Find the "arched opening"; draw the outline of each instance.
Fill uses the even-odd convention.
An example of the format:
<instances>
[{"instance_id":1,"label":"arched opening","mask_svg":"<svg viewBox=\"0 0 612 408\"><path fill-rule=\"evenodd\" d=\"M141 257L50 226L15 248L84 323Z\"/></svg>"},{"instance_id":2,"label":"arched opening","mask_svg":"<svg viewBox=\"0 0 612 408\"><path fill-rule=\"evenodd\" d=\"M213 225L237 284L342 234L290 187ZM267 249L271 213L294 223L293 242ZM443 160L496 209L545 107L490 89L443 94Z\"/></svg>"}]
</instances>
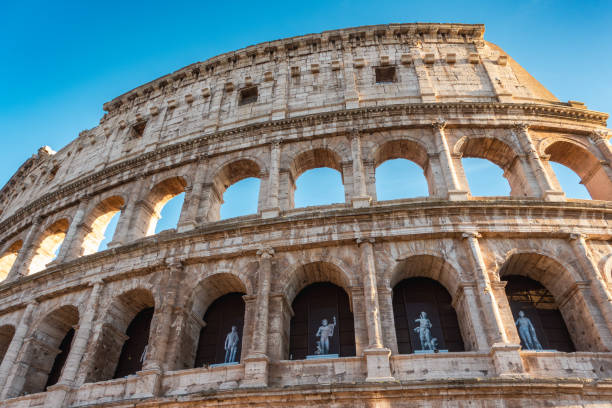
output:
<instances>
[{"instance_id":1,"label":"arched opening","mask_svg":"<svg viewBox=\"0 0 612 408\"><path fill-rule=\"evenodd\" d=\"M84 224L89 228L85 228L87 232L83 239L81 254L86 255L92 254L98 252L102 246L102 242L106 239L112 239L112 236L108 237L111 231L108 231L111 222L121 211L124 205L124 201L122 197L118 196L114 196L108 198L97 204L84 221Z\"/></svg>"},{"instance_id":2,"label":"arched opening","mask_svg":"<svg viewBox=\"0 0 612 408\"><path fill-rule=\"evenodd\" d=\"M145 359L148 346L150 327L154 311L153 306L140 311L129 324L125 333L127 337L122 347L117 367L113 378L121 378L135 373L141 370Z\"/></svg>"},{"instance_id":3,"label":"arched opening","mask_svg":"<svg viewBox=\"0 0 612 408\"><path fill-rule=\"evenodd\" d=\"M426 149L420 144L410 140L397 140L384 143L374 154L377 201L403 198L422 197L436 194L433 181L433 175L429 166L429 159Z\"/></svg>"},{"instance_id":4,"label":"arched opening","mask_svg":"<svg viewBox=\"0 0 612 408\"><path fill-rule=\"evenodd\" d=\"M18 375L25 379L21 390L16 389L10 391L14 396L20 394L30 394L44 391L48 387L58 382L71 347L74 331L74 327L78 324L79 316L77 308L73 306L64 306L49 313L37 326L30 337L24 344L25 350L20 354L21 358Z\"/></svg>"},{"instance_id":5,"label":"arched opening","mask_svg":"<svg viewBox=\"0 0 612 408\"><path fill-rule=\"evenodd\" d=\"M290 167L289 193L290 207L299 207L317 205L323 205L341 202L345 202L344 177L342 170L341 161L339 155L331 150L322 148L318 148L299 154L294 160Z\"/></svg>"},{"instance_id":6,"label":"arched opening","mask_svg":"<svg viewBox=\"0 0 612 408\"><path fill-rule=\"evenodd\" d=\"M0 364L1 364L7 351L9 347L15 332L15 327L11 325L4 325L0 327Z\"/></svg>"},{"instance_id":7,"label":"arched opening","mask_svg":"<svg viewBox=\"0 0 612 408\"><path fill-rule=\"evenodd\" d=\"M185 193L183 192L171 198L163 207L160 212L160 218L156 224L154 233L156 234L165 230L173 229L177 228L181 213L185 198Z\"/></svg>"},{"instance_id":8,"label":"arched opening","mask_svg":"<svg viewBox=\"0 0 612 408\"><path fill-rule=\"evenodd\" d=\"M464 351L464 346L456 313L452 305L452 298L446 289L436 281L426 278L411 278L400 281L393 289L393 309L399 354L437 352L441 350L456 351Z\"/></svg>"},{"instance_id":9,"label":"arched opening","mask_svg":"<svg viewBox=\"0 0 612 408\"><path fill-rule=\"evenodd\" d=\"M523 349L532 350L542 350L549 349L567 352L574 352L575 348L557 304L551 293L537 281L521 276L511 275L504 278L507 280L506 293L519 335Z\"/></svg>"},{"instance_id":10,"label":"arched opening","mask_svg":"<svg viewBox=\"0 0 612 408\"><path fill-rule=\"evenodd\" d=\"M234 359L239 362L247 343L247 333L242 332L245 318L245 303L242 297L247 291L245 285L236 275L229 273L217 273L206 278L196 286L191 297L191 306L186 313L186 318L180 337L176 340L180 345L180 349L176 369L184 369L225 362L225 341L233 326L237 327L238 342ZM232 345L235 339L232 335Z\"/></svg>"},{"instance_id":11,"label":"arched opening","mask_svg":"<svg viewBox=\"0 0 612 408\"><path fill-rule=\"evenodd\" d=\"M9 246L9 247L0 258L0 282L6 279L12 267L23 244L23 240L18 240Z\"/></svg>"},{"instance_id":12,"label":"arched opening","mask_svg":"<svg viewBox=\"0 0 612 408\"><path fill-rule=\"evenodd\" d=\"M139 205L138 220L135 224L135 228L143 228L142 236L148 236L153 235L162 229L155 229L162 218L162 212L166 205L174 198L184 193L187 183L183 177L172 177L156 184L152 189L145 200ZM182 207L176 209L172 214L168 214L166 219L163 223L163 229L176 228ZM169 223L169 218L176 219L176 224ZM176 207L180 198L172 204Z\"/></svg>"},{"instance_id":13,"label":"arched opening","mask_svg":"<svg viewBox=\"0 0 612 408\"><path fill-rule=\"evenodd\" d=\"M245 306L243 298L244 293L237 293L235 292L224 295L213 302L207 310L203 318L205 325L200 332L194 367L199 367L214 364L235 364L239 362L241 357L243 333Z\"/></svg>"},{"instance_id":14,"label":"arched opening","mask_svg":"<svg viewBox=\"0 0 612 408\"><path fill-rule=\"evenodd\" d=\"M459 141L455 149L462 155L462 166L469 185L472 196L508 195L513 196L528 196L530 192L526 176L522 167L521 161L509 145L495 138L477 137L479 138L465 138ZM468 160L471 159L485 159L483 160Z\"/></svg>"},{"instance_id":15,"label":"arched opening","mask_svg":"<svg viewBox=\"0 0 612 408\"><path fill-rule=\"evenodd\" d=\"M328 282L317 282L306 287L297 295L292 304L294 314L290 323L289 358L294 360L337 356L341 357L348 356L354 356L356 352L353 314L350 308L349 298L345 291L340 287Z\"/></svg>"},{"instance_id":16,"label":"arched opening","mask_svg":"<svg viewBox=\"0 0 612 408\"><path fill-rule=\"evenodd\" d=\"M124 377L135 373L141 369L146 357L148 347L150 327L155 305L152 294L148 290L139 288L130 290L117 297L112 303L104 315L106 319L97 338L96 347L86 378L86 382L95 382Z\"/></svg>"},{"instance_id":17,"label":"arched opening","mask_svg":"<svg viewBox=\"0 0 612 408\"><path fill-rule=\"evenodd\" d=\"M581 182L580 177L572 170L568 167L556 162L550 162L551 167L561 188L565 192L566 197L571 198L589 200L591 196L585 186Z\"/></svg>"},{"instance_id":18,"label":"arched opening","mask_svg":"<svg viewBox=\"0 0 612 408\"><path fill-rule=\"evenodd\" d=\"M573 344L572 350L587 351L608 351L602 339L598 323L594 320L589 303L590 295L583 293L580 289L572 290L575 286L575 282L580 279L554 259L538 253L527 252L512 254L501 267L499 274L502 279L508 279L508 289L507 294L513 296L509 301L514 325L519 333L519 327L525 322L521 321L517 327L518 314L523 306L526 317L536 319L536 324L541 315L546 319L551 318L557 326L556 333L553 337L553 343L550 347L562 347L563 342L566 350L570 350L569 344ZM564 339L563 330L557 319L559 315L554 312L545 312L556 309L559 311L569 336L570 342ZM529 278L522 281L517 277ZM540 297L542 303L537 303ZM541 342L542 348L546 345ZM555 317L546 316L551 314Z\"/></svg>"},{"instance_id":19,"label":"arched opening","mask_svg":"<svg viewBox=\"0 0 612 408\"><path fill-rule=\"evenodd\" d=\"M255 213L259 205L259 201L262 199L259 194L259 188L254 188L260 184L253 180L244 180L254 178L258 180L261 176L261 169L257 163L248 159L242 159L226 165L218 172L214 178L209 194L210 208L208 217L210 221L215 221L221 219L221 207L224 203L224 208L223 215L228 217L235 214L240 215L246 215L248 211L252 211L255 207ZM228 191L229 187L243 180L245 181L241 185L237 185L232 191ZM257 194L249 194L249 190L257 189ZM227 204L223 201L228 198ZM246 193L242 196L241 192ZM228 202L231 198L232 203Z\"/></svg>"},{"instance_id":20,"label":"arched opening","mask_svg":"<svg viewBox=\"0 0 612 408\"><path fill-rule=\"evenodd\" d=\"M552 143L546 147L545 152L549 157L549 161L560 163L575 172L580 178L580 183L585 186L592 198L598 200L612 200L612 183L601 163L597 157L583 147L569 141L561 140Z\"/></svg>"},{"instance_id":21,"label":"arched opening","mask_svg":"<svg viewBox=\"0 0 612 408\"><path fill-rule=\"evenodd\" d=\"M121 215L121 212L117 212L111 219L108 224L103 234L104 236L98 247L98 251L102 251L108 249L108 245L112 240L114 236L118 223L119 219Z\"/></svg>"},{"instance_id":22,"label":"arched opening","mask_svg":"<svg viewBox=\"0 0 612 408\"><path fill-rule=\"evenodd\" d=\"M258 209L258 197L261 183L259 178L250 177L241 180L228 187L223 196L223 203L220 208L220 219L226 219L246 215L257 213Z\"/></svg>"},{"instance_id":23,"label":"arched opening","mask_svg":"<svg viewBox=\"0 0 612 408\"><path fill-rule=\"evenodd\" d=\"M29 270L28 274L32 274L44 270L47 265L56 258L61 245L65 238L69 225L68 219L62 219L57 221L47 228L39 238L34 255L29 266Z\"/></svg>"}]
</instances>

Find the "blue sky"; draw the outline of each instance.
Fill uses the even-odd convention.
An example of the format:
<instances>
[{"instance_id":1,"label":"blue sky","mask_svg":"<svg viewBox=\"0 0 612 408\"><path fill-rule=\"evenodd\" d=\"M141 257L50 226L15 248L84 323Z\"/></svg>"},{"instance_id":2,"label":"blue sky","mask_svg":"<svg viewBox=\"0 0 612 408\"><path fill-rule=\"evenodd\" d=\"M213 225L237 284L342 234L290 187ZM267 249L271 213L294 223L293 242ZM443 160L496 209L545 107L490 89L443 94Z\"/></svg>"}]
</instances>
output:
<instances>
[{"instance_id":1,"label":"blue sky","mask_svg":"<svg viewBox=\"0 0 612 408\"><path fill-rule=\"evenodd\" d=\"M202 61L215 55L264 41L345 27L396 22L439 22L484 23L486 27L485 38L503 48L562 101L569 99L583 101L592 109L612 113L611 91L612 57L612 1L548 1L470 2L356 1L250 2L162 1L132 2L107 0L103 3L76 1L41 1L3 2L0 32L0 134L2 138L0 185L4 185L21 164L44 144L58 150L76 137L81 130L95 127L103 113L101 104L135 87L196 61Z\"/></svg>"}]
</instances>

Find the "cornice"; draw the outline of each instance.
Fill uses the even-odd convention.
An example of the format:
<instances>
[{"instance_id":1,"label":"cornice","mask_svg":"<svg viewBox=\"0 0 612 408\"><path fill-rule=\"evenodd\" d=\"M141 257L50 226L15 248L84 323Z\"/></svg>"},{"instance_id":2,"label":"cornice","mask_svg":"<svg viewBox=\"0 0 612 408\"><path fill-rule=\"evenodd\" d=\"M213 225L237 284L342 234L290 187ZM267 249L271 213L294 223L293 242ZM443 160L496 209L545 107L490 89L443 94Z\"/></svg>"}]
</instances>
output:
<instances>
[{"instance_id":1,"label":"cornice","mask_svg":"<svg viewBox=\"0 0 612 408\"><path fill-rule=\"evenodd\" d=\"M255 133L261 135L265 133L277 132L294 128L332 123L345 123L349 130L359 125L362 131L371 131L385 128L385 123L377 125L375 129L368 129L367 119L378 118L382 115L392 116L421 114L438 116L444 115L448 127L459 126L475 126L462 120L454 124L453 117L477 112L492 111L499 115L496 119L503 119L503 115L508 115L508 124L499 123L503 127L512 126L516 121L516 116L521 113L526 116L530 115L567 119L589 124L594 127L605 126L609 114L564 106L533 104L458 102L460 103L423 103L401 104L340 110L252 124L198 136L194 132L194 137L189 140L160 147L154 150L109 166L99 171L86 175L42 196L20 209L0 223L0 235L6 233L10 227L23 218L30 216L46 206L114 176L132 170L143 167L148 164L179 153L192 152L208 147L210 144L225 141ZM424 118L424 123L414 122L413 127L425 127L432 122ZM188 158L174 166L187 164L198 157ZM262 135L262 144L268 143ZM228 153L220 152L215 155Z\"/></svg>"}]
</instances>

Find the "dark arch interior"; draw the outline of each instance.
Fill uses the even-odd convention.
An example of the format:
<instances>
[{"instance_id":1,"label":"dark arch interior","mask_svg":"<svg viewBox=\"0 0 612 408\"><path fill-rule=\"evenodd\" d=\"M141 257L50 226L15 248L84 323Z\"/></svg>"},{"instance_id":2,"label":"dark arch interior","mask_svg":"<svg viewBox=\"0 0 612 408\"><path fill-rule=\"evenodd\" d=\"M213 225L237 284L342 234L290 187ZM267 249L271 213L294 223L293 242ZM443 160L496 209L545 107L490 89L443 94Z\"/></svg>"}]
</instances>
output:
<instances>
[{"instance_id":1,"label":"dark arch interior","mask_svg":"<svg viewBox=\"0 0 612 408\"><path fill-rule=\"evenodd\" d=\"M551 293L537 281L521 276L511 275L507 277L506 293L515 322L519 320L519 314L521 310L531 323L541 349L550 349L567 352L574 352L575 348L557 304ZM520 329L517 326L523 349L534 349L534 346L525 343ZM536 345L535 349L540 349Z\"/></svg>"},{"instance_id":2,"label":"dark arch interior","mask_svg":"<svg viewBox=\"0 0 612 408\"><path fill-rule=\"evenodd\" d=\"M317 343L319 339L316 335L323 319L327 319L329 324L333 324L333 317L336 316L336 325L329 340L329 354L337 354L341 357L356 355L353 314L350 309L349 297L342 288L331 283L326 282L312 284L303 289L296 297L292 305L294 313L290 325L290 359L297 360L317 354Z\"/></svg>"},{"instance_id":3,"label":"dark arch interior","mask_svg":"<svg viewBox=\"0 0 612 408\"><path fill-rule=\"evenodd\" d=\"M223 296L214 301L207 310L203 318L206 325L201 329L198 344L194 367L200 367L206 365L224 363L226 356L225 343L227 335L231 332L232 326L236 326L239 338L237 351L233 362L238 362L240 361L243 332L245 305L243 298L243 293L234 292Z\"/></svg>"},{"instance_id":4,"label":"dark arch interior","mask_svg":"<svg viewBox=\"0 0 612 408\"><path fill-rule=\"evenodd\" d=\"M144 360L148 343L151 322L155 308L151 307L142 310L137 314L131 322L126 331L127 339L123 345L118 364L113 378L121 378L133 374L141 370Z\"/></svg>"},{"instance_id":5,"label":"dark arch interior","mask_svg":"<svg viewBox=\"0 0 612 408\"><path fill-rule=\"evenodd\" d=\"M60 344L59 348L60 352L56 357L53 364L52 368L49 374L45 388L46 388L55 384L59 381L62 371L68 356L71 348L72 342L75 332L74 328L71 328L67 333Z\"/></svg>"},{"instance_id":6,"label":"dark arch interior","mask_svg":"<svg viewBox=\"0 0 612 408\"><path fill-rule=\"evenodd\" d=\"M414 330L420 326L415 320L419 318L421 312L425 312L431 323L431 337L437 339L437 349L453 351L465 351L456 313L452 305L451 297L445 288L434 280L426 278L409 278L401 281L393 288L393 307L399 354L409 354L423 349L418 332Z\"/></svg>"},{"instance_id":7,"label":"dark arch interior","mask_svg":"<svg viewBox=\"0 0 612 408\"><path fill-rule=\"evenodd\" d=\"M1 364L13 338L15 330L13 326L6 325L1 327L0 328L0 364Z\"/></svg>"}]
</instances>

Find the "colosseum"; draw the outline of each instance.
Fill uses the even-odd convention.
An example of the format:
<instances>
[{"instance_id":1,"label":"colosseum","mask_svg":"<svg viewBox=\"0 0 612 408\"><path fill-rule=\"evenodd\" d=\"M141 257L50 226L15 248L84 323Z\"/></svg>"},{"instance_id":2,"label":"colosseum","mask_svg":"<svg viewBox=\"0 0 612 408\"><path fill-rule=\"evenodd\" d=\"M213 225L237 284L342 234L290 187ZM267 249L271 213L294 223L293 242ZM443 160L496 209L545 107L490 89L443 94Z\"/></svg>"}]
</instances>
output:
<instances>
[{"instance_id":1,"label":"colosseum","mask_svg":"<svg viewBox=\"0 0 612 408\"><path fill-rule=\"evenodd\" d=\"M199 406L246 407L612 407L612 206L612 151L608 142L607 116L575 101L561 102L500 48L484 40L484 25L414 23L349 28L262 43L193 64L130 91L106 103L99 125L85 131L57 153L44 146L18 169L0 193L0 405L7 407L192 407ZM420 167L430 193L425 197L377 200L376 167L391 159L407 159ZM296 180L306 171L324 166L341 173L344 203L296 208ZM500 167L511 189L509 196L472 196L462 158L483 158ZM256 213L222 220L220 211L227 188L246 178L260 179ZM550 162L566 165L578 175L593 200L567 199ZM161 209L179 193L185 196L176 227L155 233ZM108 224L118 213L118 223L107 249L99 250Z\"/></svg>"}]
</instances>

